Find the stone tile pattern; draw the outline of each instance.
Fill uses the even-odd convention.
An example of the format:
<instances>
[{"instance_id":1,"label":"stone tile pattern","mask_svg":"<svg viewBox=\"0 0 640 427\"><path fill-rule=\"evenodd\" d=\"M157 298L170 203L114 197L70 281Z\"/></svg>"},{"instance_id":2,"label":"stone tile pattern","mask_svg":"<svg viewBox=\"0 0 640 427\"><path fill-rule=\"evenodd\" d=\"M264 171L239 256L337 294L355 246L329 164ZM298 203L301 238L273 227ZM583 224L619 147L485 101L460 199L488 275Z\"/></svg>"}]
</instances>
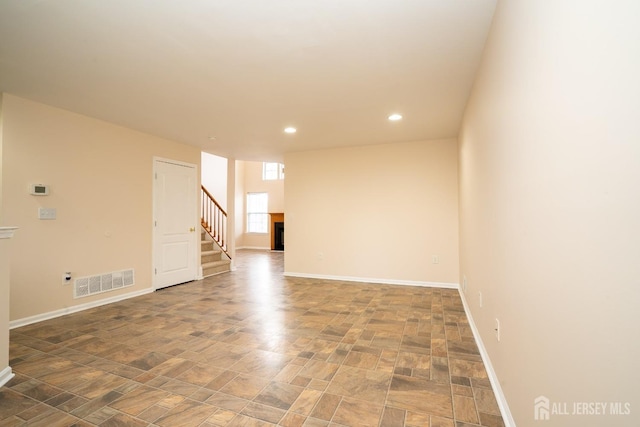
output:
<instances>
[{"instance_id":1,"label":"stone tile pattern","mask_svg":"<svg viewBox=\"0 0 640 427\"><path fill-rule=\"evenodd\" d=\"M239 251L237 271L170 288L158 292L12 330L10 341L10 364L17 376L0 389L0 426L259 426L358 426L405 427L504 426L503 421L458 294L456 290L288 278L282 275L282 253Z\"/></svg>"}]
</instances>

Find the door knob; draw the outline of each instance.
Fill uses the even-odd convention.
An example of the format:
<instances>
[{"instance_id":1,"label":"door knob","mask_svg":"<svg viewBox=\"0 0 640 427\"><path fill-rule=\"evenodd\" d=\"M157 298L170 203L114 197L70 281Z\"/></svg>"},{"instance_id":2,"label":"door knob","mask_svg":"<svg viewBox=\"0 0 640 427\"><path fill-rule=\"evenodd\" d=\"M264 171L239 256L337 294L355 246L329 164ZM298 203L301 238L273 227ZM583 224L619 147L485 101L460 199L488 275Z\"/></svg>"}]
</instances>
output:
<instances>
[{"instance_id":1,"label":"door knob","mask_svg":"<svg viewBox=\"0 0 640 427\"><path fill-rule=\"evenodd\" d=\"M193 228L192 226L189 230L190 232L194 232L195 230L194 226Z\"/></svg>"}]
</instances>

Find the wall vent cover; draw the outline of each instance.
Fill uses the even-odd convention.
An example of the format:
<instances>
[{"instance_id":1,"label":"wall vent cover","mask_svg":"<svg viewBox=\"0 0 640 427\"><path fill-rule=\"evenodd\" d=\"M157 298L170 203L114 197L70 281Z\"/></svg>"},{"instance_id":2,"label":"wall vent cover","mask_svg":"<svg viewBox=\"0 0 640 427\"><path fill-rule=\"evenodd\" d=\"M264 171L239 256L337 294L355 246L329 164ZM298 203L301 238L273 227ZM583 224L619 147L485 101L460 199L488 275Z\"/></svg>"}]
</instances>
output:
<instances>
[{"instance_id":1,"label":"wall vent cover","mask_svg":"<svg viewBox=\"0 0 640 427\"><path fill-rule=\"evenodd\" d=\"M82 277L75 279L74 286L74 298L79 298L106 292L134 285L134 269L126 269L128 270L117 271L108 273L104 273L92 276Z\"/></svg>"}]
</instances>

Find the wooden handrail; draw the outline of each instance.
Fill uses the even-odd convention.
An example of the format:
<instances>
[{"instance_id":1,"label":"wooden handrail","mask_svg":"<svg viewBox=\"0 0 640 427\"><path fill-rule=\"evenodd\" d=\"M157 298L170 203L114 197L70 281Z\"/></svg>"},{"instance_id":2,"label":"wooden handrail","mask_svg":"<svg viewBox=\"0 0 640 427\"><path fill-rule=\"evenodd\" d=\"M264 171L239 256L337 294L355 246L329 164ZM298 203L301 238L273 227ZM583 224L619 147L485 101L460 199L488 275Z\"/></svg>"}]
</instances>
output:
<instances>
[{"instance_id":1,"label":"wooden handrail","mask_svg":"<svg viewBox=\"0 0 640 427\"><path fill-rule=\"evenodd\" d=\"M223 251L229 256L226 239L227 231L227 214L203 185L201 187L201 208L202 206L201 222L202 226Z\"/></svg>"},{"instance_id":2,"label":"wooden handrail","mask_svg":"<svg viewBox=\"0 0 640 427\"><path fill-rule=\"evenodd\" d=\"M217 207L224 215L225 217L228 216L224 209L219 205L215 199L208 191L205 187L201 185L201 188L202 190L208 197Z\"/></svg>"}]
</instances>

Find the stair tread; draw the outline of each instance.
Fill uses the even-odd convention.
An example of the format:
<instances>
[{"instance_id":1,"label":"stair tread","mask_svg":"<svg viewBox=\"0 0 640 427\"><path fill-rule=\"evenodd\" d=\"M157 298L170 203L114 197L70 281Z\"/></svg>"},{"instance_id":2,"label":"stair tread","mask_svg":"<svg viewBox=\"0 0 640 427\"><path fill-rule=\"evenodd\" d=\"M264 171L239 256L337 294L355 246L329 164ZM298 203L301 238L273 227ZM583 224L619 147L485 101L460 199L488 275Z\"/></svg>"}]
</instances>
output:
<instances>
[{"instance_id":1,"label":"stair tread","mask_svg":"<svg viewBox=\"0 0 640 427\"><path fill-rule=\"evenodd\" d=\"M206 251L201 251L201 255L216 255L222 253L222 251L218 250L208 250Z\"/></svg>"},{"instance_id":2,"label":"stair tread","mask_svg":"<svg viewBox=\"0 0 640 427\"><path fill-rule=\"evenodd\" d=\"M231 261L229 260L222 260L218 261L215 261L204 263L201 264L202 268L209 268L227 264L230 264Z\"/></svg>"}]
</instances>

